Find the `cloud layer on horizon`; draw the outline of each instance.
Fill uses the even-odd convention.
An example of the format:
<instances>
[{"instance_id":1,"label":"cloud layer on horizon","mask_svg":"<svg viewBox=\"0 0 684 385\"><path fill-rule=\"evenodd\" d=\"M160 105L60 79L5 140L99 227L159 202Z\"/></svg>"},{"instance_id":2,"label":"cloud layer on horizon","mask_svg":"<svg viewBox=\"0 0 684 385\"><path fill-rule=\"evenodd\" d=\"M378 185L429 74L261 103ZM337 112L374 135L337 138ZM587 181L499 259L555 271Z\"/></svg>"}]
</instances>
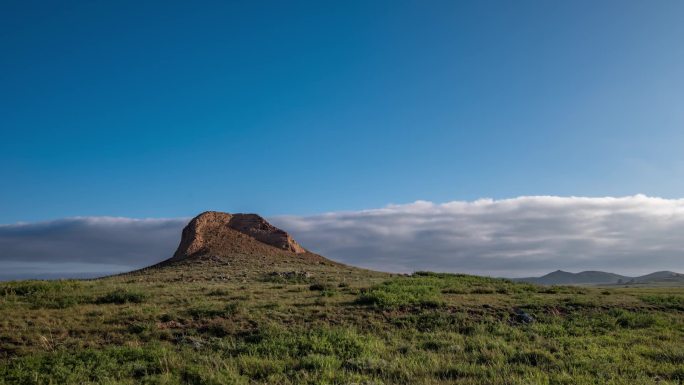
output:
<instances>
[{"instance_id":1,"label":"cloud layer on horizon","mask_svg":"<svg viewBox=\"0 0 684 385\"><path fill-rule=\"evenodd\" d=\"M440 204L422 201L370 210L331 213L309 216L280 216L268 220L289 232L303 245L313 251L345 263L386 271L407 272L418 270L448 271L512 277L543 274L552 270L604 270L627 274L638 274L661 270L684 271L684 199L673 200L636 195L631 197L605 198L537 196L497 200L457 201ZM113 266L121 267L120 271L147 266L169 257L177 246L182 228L188 219L138 219L98 217L94 218L72 218L48 222L0 226L0 278L30 274L30 270L50 266L53 273L62 263L81 264L92 271L99 265L109 272Z\"/></svg>"},{"instance_id":2,"label":"cloud layer on horizon","mask_svg":"<svg viewBox=\"0 0 684 385\"><path fill-rule=\"evenodd\" d=\"M169 257L173 253L179 242L181 229L188 222L187 218L161 219L136 219L113 217L76 217L44 222L0 225L0 279L79 277L95 276L128 271L155 263Z\"/></svg>"},{"instance_id":3,"label":"cloud layer on horizon","mask_svg":"<svg viewBox=\"0 0 684 385\"><path fill-rule=\"evenodd\" d=\"M605 270L631 274L636 274L668 269L681 271L684 265L684 199L673 200L636 195L621 198L607 197L600 198L536 196L497 200L485 199L469 202L457 201L440 204L422 201L403 205L391 205L385 208L353 212L332 213L306 217L284 217L275 219L275 223L287 229L306 246L324 255L335 256L351 264L391 271L439 270L512 277L543 274L553 270Z\"/></svg>"}]
</instances>

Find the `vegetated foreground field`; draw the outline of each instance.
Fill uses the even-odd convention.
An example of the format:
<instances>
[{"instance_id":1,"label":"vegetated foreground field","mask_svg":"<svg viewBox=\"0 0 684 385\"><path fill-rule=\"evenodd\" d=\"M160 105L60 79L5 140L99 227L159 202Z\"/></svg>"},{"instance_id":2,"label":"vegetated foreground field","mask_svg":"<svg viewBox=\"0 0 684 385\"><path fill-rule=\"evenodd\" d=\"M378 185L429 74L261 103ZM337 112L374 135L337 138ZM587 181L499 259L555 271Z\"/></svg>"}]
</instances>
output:
<instances>
[{"instance_id":1,"label":"vegetated foreground field","mask_svg":"<svg viewBox=\"0 0 684 385\"><path fill-rule=\"evenodd\" d=\"M544 287L473 276L421 273L409 277L346 271L314 271L310 274L265 274L257 278L227 277L220 279L187 270L179 271L149 272L89 281L45 281L0 282L0 384L450 384L684 384L684 290L675 288L610 288Z\"/></svg>"}]
</instances>

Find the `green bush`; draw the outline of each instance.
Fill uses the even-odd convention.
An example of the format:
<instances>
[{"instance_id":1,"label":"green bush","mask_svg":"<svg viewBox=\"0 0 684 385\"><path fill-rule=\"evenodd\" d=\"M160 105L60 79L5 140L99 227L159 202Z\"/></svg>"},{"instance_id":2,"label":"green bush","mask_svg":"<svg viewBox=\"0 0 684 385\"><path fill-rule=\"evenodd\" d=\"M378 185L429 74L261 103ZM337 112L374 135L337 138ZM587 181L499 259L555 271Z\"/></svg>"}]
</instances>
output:
<instances>
[{"instance_id":1,"label":"green bush","mask_svg":"<svg viewBox=\"0 0 684 385\"><path fill-rule=\"evenodd\" d=\"M136 303L140 303L144 302L147 296L143 293L139 292L131 291L124 289L117 289L96 299L96 304L117 304Z\"/></svg>"},{"instance_id":2,"label":"green bush","mask_svg":"<svg viewBox=\"0 0 684 385\"><path fill-rule=\"evenodd\" d=\"M299 367L302 369L315 371L328 370L336 370L341 367L342 363L336 356L330 355L315 354L311 354L304 357L300 360Z\"/></svg>"},{"instance_id":3,"label":"green bush","mask_svg":"<svg viewBox=\"0 0 684 385\"><path fill-rule=\"evenodd\" d=\"M5 297L14 295L15 296L28 296L47 293L62 292L76 289L82 287L81 282L73 280L57 280L51 281L40 280L36 281L27 281L7 282L1 285L0 286L0 295Z\"/></svg>"},{"instance_id":4,"label":"green bush","mask_svg":"<svg viewBox=\"0 0 684 385\"><path fill-rule=\"evenodd\" d=\"M684 366L684 349L669 349L665 348L660 350L648 351L642 355L656 362L667 363Z\"/></svg>"},{"instance_id":5,"label":"green bush","mask_svg":"<svg viewBox=\"0 0 684 385\"><path fill-rule=\"evenodd\" d=\"M235 369L222 367L218 370L209 370L205 367L200 365L189 365L182 369L179 382L186 385L245 385L249 383L246 378L240 375ZM158 382L161 384L165 384L168 382Z\"/></svg>"},{"instance_id":6,"label":"green bush","mask_svg":"<svg viewBox=\"0 0 684 385\"><path fill-rule=\"evenodd\" d=\"M375 286L360 293L356 300L358 304L374 306L383 309L387 309L410 306L433 307L439 307L443 302L441 296L442 294L438 287L429 279L400 278L385 282L379 285Z\"/></svg>"},{"instance_id":7,"label":"green bush","mask_svg":"<svg viewBox=\"0 0 684 385\"><path fill-rule=\"evenodd\" d=\"M509 358L508 362L514 364L526 365L529 366L547 368L552 367L556 365L556 361L554 357L547 352L539 350L533 350L529 351L524 351L515 353L512 357Z\"/></svg>"},{"instance_id":8,"label":"green bush","mask_svg":"<svg viewBox=\"0 0 684 385\"><path fill-rule=\"evenodd\" d=\"M56 280L54 281L30 281L10 282L0 285L0 297L2 297L28 303L34 309L43 308L60 309L67 308L80 303L88 302L88 298L81 293L79 289L82 288L81 282L73 280Z\"/></svg>"},{"instance_id":9,"label":"green bush","mask_svg":"<svg viewBox=\"0 0 684 385\"><path fill-rule=\"evenodd\" d=\"M473 294L493 294L496 290L490 287L476 287L470 292ZM503 288L499 289L498 290L504 291L502 292L507 293L507 291Z\"/></svg>"},{"instance_id":10,"label":"green bush","mask_svg":"<svg viewBox=\"0 0 684 385\"><path fill-rule=\"evenodd\" d=\"M266 379L270 376L285 372L285 364L282 360L274 358L267 358L255 356L240 356L238 359L238 366L241 374L253 379Z\"/></svg>"},{"instance_id":11,"label":"green bush","mask_svg":"<svg viewBox=\"0 0 684 385\"><path fill-rule=\"evenodd\" d=\"M668 309L680 310L684 310L684 296L670 295L652 295L648 296L643 296L639 297L643 302L660 307Z\"/></svg>"},{"instance_id":12,"label":"green bush","mask_svg":"<svg viewBox=\"0 0 684 385\"><path fill-rule=\"evenodd\" d=\"M384 282L361 292L355 303L375 306L379 308L387 309L410 306L431 307L440 307L444 301L442 294L480 294L536 292L538 287L528 284L518 283L502 279L456 274L425 272L416 272L411 277L398 277Z\"/></svg>"},{"instance_id":13,"label":"green bush","mask_svg":"<svg viewBox=\"0 0 684 385\"><path fill-rule=\"evenodd\" d=\"M135 378L139 379L161 373L161 358L171 352L159 347L138 348L116 347L103 350L87 349L74 352L66 350L26 356L10 361L7 366L0 366L0 383L17 384L73 384L84 383L84 379L88 379L88 383L112 383L113 379Z\"/></svg>"},{"instance_id":14,"label":"green bush","mask_svg":"<svg viewBox=\"0 0 684 385\"><path fill-rule=\"evenodd\" d=\"M298 330L270 329L261 331L245 339L243 344L237 346L233 354L279 358L286 357L301 358L313 354L329 356L335 356L342 360L369 355L379 349L379 343L373 336L361 334L354 329L342 328L322 328L310 330Z\"/></svg>"},{"instance_id":15,"label":"green bush","mask_svg":"<svg viewBox=\"0 0 684 385\"><path fill-rule=\"evenodd\" d=\"M356 300L357 304L370 305L384 309L412 306L429 307L440 307L444 302L443 294L482 294L535 292L538 288L532 285L513 282L506 279L502 279L459 274L435 273L424 271L419 271L408 277L399 277L389 280L365 290L360 293Z\"/></svg>"},{"instance_id":16,"label":"green bush","mask_svg":"<svg viewBox=\"0 0 684 385\"><path fill-rule=\"evenodd\" d=\"M660 320L657 316L649 313L632 312L622 309L611 309L609 314L614 317L617 325L623 328L630 329L639 329L648 328L657 325Z\"/></svg>"},{"instance_id":17,"label":"green bush","mask_svg":"<svg viewBox=\"0 0 684 385\"><path fill-rule=\"evenodd\" d=\"M334 290L334 286L330 284L324 283L314 283L309 286L309 290L314 291L324 291L328 290L329 291Z\"/></svg>"},{"instance_id":18,"label":"green bush","mask_svg":"<svg viewBox=\"0 0 684 385\"><path fill-rule=\"evenodd\" d=\"M240 305L236 302L231 302L224 305L208 304L210 303L202 304L187 309L186 313L192 317L198 319L206 318L223 317L227 317L235 314L239 311Z\"/></svg>"}]
</instances>

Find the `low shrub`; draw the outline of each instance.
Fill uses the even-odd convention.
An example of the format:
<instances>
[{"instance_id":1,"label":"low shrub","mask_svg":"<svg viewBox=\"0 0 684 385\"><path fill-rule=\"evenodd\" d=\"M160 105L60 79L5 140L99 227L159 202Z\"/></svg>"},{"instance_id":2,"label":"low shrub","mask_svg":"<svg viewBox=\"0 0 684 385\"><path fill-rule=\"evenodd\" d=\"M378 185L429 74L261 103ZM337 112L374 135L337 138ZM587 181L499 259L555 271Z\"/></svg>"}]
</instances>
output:
<instances>
[{"instance_id":1,"label":"low shrub","mask_svg":"<svg viewBox=\"0 0 684 385\"><path fill-rule=\"evenodd\" d=\"M231 302L222 306L213 304L201 304L187 309L186 313L190 316L196 319L208 318L221 317L227 317L233 315L237 313L239 309L239 304L236 302Z\"/></svg>"},{"instance_id":2,"label":"low shrub","mask_svg":"<svg viewBox=\"0 0 684 385\"><path fill-rule=\"evenodd\" d=\"M146 294L139 292L132 291L124 289L116 289L96 299L96 304L117 304L136 303L140 303L144 302L147 296Z\"/></svg>"},{"instance_id":3,"label":"low shrub","mask_svg":"<svg viewBox=\"0 0 684 385\"><path fill-rule=\"evenodd\" d=\"M81 282L74 280L57 280L53 281L38 280L34 281L29 281L7 282L0 285L0 296L28 296L53 292L62 292L79 288L82 286Z\"/></svg>"},{"instance_id":4,"label":"low shrub","mask_svg":"<svg viewBox=\"0 0 684 385\"><path fill-rule=\"evenodd\" d=\"M314 291L319 291L332 290L334 289L333 285L325 283L314 283L309 286L309 290Z\"/></svg>"},{"instance_id":5,"label":"low shrub","mask_svg":"<svg viewBox=\"0 0 684 385\"><path fill-rule=\"evenodd\" d=\"M476 287L470 292L473 294L493 294L495 291L495 289L488 287ZM504 290L504 294L505 293L507 292L502 288L498 290Z\"/></svg>"},{"instance_id":6,"label":"low shrub","mask_svg":"<svg viewBox=\"0 0 684 385\"><path fill-rule=\"evenodd\" d=\"M312 276L309 272L301 271L291 271L283 272L279 271L275 271L264 275L261 280L264 282L278 283L285 284L301 284L308 283L312 281Z\"/></svg>"},{"instance_id":7,"label":"low shrub","mask_svg":"<svg viewBox=\"0 0 684 385\"><path fill-rule=\"evenodd\" d=\"M632 312L622 309L613 309L608 313L615 318L615 322L619 327L629 329L639 329L648 328L657 325L660 320L657 316L648 313Z\"/></svg>"},{"instance_id":8,"label":"low shrub","mask_svg":"<svg viewBox=\"0 0 684 385\"><path fill-rule=\"evenodd\" d=\"M79 290L82 286L81 282L73 280L57 280L55 281L32 281L10 282L0 285L0 297L2 297L28 303L32 309L36 309L40 308L59 309L67 308L80 303L88 302L88 298Z\"/></svg>"},{"instance_id":9,"label":"low shrub","mask_svg":"<svg viewBox=\"0 0 684 385\"><path fill-rule=\"evenodd\" d=\"M356 304L369 305L384 309L410 306L431 307L438 307L443 303L440 288L428 279L398 278L383 283L361 292L357 298Z\"/></svg>"},{"instance_id":10,"label":"low shrub","mask_svg":"<svg viewBox=\"0 0 684 385\"><path fill-rule=\"evenodd\" d=\"M417 272L410 276L397 277L362 291L357 298L356 303L374 306L385 309L409 306L432 307L440 307L443 303L442 294L492 294L497 293L508 294L513 293L536 292L539 288L533 285L518 283L505 279L482 277L459 274L424 272Z\"/></svg>"},{"instance_id":11,"label":"low shrub","mask_svg":"<svg viewBox=\"0 0 684 385\"><path fill-rule=\"evenodd\" d=\"M524 351L516 353L508 359L508 362L512 364L517 364L530 366L537 367L547 368L552 367L556 365L556 361L554 357L547 352L540 350L532 350L528 351Z\"/></svg>"},{"instance_id":12,"label":"low shrub","mask_svg":"<svg viewBox=\"0 0 684 385\"><path fill-rule=\"evenodd\" d=\"M667 309L684 310L684 296L670 295L650 295L648 296L644 296L638 297L644 302L656 306Z\"/></svg>"}]
</instances>

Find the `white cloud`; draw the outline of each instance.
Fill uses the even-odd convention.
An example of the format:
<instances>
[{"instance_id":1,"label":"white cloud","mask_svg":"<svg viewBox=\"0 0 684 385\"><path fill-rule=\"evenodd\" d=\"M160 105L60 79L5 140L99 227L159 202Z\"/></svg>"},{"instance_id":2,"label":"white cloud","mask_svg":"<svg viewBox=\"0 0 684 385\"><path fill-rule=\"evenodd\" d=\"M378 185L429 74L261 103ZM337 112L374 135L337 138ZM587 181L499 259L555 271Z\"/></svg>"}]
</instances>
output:
<instances>
[{"instance_id":1,"label":"white cloud","mask_svg":"<svg viewBox=\"0 0 684 385\"><path fill-rule=\"evenodd\" d=\"M684 270L684 199L672 200L637 195L617 198L612 197L596 198L539 196L497 200L457 201L439 204L424 201L369 210L331 213L311 216L290 216L269 218L273 223L289 232L305 247L336 260L359 266L388 271L434 270L504 276L538 275L557 269L576 271L591 269L636 274L668 269L678 271ZM71 218L49 222L0 226L0 277L26 276L63 263L81 264L89 272L97 271L99 264L104 272L114 271L111 266L136 268L155 263L171 256L179 241L180 231L188 219L138 219L98 217L94 218Z\"/></svg>"},{"instance_id":2,"label":"white cloud","mask_svg":"<svg viewBox=\"0 0 684 385\"><path fill-rule=\"evenodd\" d=\"M636 195L628 197L607 197L599 198L536 196L499 200L485 199L469 202L457 201L440 204L422 201L403 205L391 205L380 209L334 213L305 217L281 217L272 219L275 224L286 229L305 246L322 254L351 264L377 269L395 271L431 270L461 272L501 276L520 276L541 274L560 268L574 271L590 269L605 270L631 274L651 272L655 270L684 270L684 199L673 200Z\"/></svg>"}]
</instances>

